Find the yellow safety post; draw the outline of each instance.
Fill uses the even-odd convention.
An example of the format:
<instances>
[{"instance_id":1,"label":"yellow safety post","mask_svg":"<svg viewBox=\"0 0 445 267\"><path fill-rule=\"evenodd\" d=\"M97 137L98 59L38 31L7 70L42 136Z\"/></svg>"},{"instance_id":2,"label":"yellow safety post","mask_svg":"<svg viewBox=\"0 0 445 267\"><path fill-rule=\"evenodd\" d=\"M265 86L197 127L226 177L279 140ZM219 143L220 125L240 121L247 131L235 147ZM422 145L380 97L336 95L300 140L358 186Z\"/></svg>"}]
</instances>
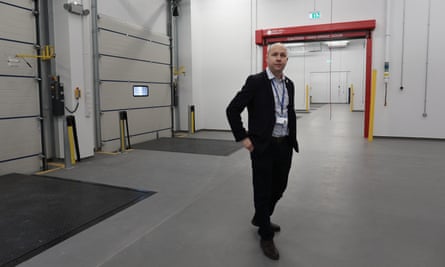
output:
<instances>
[{"instance_id":1,"label":"yellow safety post","mask_svg":"<svg viewBox=\"0 0 445 267\"><path fill-rule=\"evenodd\" d=\"M67 137L67 142L65 145L65 149L69 151L69 156L67 152L65 155L65 159L66 157L65 163L66 167L71 167L67 165L71 163L73 166L76 162L76 155L77 157L77 161L80 161L79 142L78 142L76 125L75 122L75 117L71 115L66 117L67 131L66 133Z\"/></svg>"},{"instance_id":2,"label":"yellow safety post","mask_svg":"<svg viewBox=\"0 0 445 267\"><path fill-rule=\"evenodd\" d=\"M195 107L194 105L190 105L189 108L189 132L190 134L194 134L195 132Z\"/></svg>"},{"instance_id":3,"label":"yellow safety post","mask_svg":"<svg viewBox=\"0 0 445 267\"><path fill-rule=\"evenodd\" d=\"M128 123L127 111L120 111L119 113L119 117L120 135L120 152L125 152L127 148L126 146L125 137L125 126L127 126L128 141L128 145L130 145ZM126 124L123 123L127 122L126 123Z\"/></svg>"},{"instance_id":4,"label":"yellow safety post","mask_svg":"<svg viewBox=\"0 0 445 267\"><path fill-rule=\"evenodd\" d=\"M350 109L351 113L353 111L354 101L354 97L355 93L354 92L354 88L353 84L351 84L350 89Z\"/></svg>"},{"instance_id":5,"label":"yellow safety post","mask_svg":"<svg viewBox=\"0 0 445 267\"><path fill-rule=\"evenodd\" d=\"M69 142L70 154L71 164L74 165L75 165L76 161L75 156L75 149L74 134L73 127L72 125L68 125L68 138Z\"/></svg>"},{"instance_id":6,"label":"yellow safety post","mask_svg":"<svg viewBox=\"0 0 445 267\"><path fill-rule=\"evenodd\" d=\"M309 85L306 85L306 99L305 97L306 103L306 111L309 111Z\"/></svg>"},{"instance_id":7,"label":"yellow safety post","mask_svg":"<svg viewBox=\"0 0 445 267\"><path fill-rule=\"evenodd\" d=\"M121 149L120 147L121 152L124 152L125 150L125 141L124 124L124 120L122 119L120 119L120 141L121 147L120 145Z\"/></svg>"},{"instance_id":8,"label":"yellow safety post","mask_svg":"<svg viewBox=\"0 0 445 267\"><path fill-rule=\"evenodd\" d=\"M377 70L374 69L372 73L372 77L371 94L370 110L369 127L368 140L369 142L373 141L373 136L374 116L374 110L375 102L376 84Z\"/></svg>"}]
</instances>

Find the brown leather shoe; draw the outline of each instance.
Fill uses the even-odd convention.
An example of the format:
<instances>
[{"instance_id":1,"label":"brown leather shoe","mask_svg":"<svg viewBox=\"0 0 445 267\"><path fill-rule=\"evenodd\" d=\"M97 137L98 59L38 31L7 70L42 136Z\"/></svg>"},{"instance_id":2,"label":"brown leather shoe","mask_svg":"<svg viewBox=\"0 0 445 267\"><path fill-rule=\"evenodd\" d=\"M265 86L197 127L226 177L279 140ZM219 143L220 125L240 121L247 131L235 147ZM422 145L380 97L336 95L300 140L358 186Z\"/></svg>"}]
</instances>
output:
<instances>
[{"instance_id":1,"label":"brown leather shoe","mask_svg":"<svg viewBox=\"0 0 445 267\"><path fill-rule=\"evenodd\" d=\"M261 240L260 243L261 248L264 254L264 255L273 260L278 260L279 258L279 253L275 245L273 240Z\"/></svg>"},{"instance_id":2,"label":"brown leather shoe","mask_svg":"<svg viewBox=\"0 0 445 267\"><path fill-rule=\"evenodd\" d=\"M271 226L271 230L272 228L273 232L279 232L281 231L281 227L280 226L276 224L271 222L270 224ZM253 217L251 221L252 225L253 225L257 227L259 227L259 225Z\"/></svg>"}]
</instances>

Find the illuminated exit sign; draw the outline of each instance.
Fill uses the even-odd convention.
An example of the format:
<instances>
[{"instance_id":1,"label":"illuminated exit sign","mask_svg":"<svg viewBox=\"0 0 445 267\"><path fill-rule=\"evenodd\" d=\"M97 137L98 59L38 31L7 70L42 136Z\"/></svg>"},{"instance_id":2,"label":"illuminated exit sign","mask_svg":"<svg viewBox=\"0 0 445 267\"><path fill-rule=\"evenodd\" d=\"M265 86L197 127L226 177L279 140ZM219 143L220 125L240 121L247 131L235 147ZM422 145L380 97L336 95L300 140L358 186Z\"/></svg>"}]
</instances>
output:
<instances>
[{"instance_id":1,"label":"illuminated exit sign","mask_svg":"<svg viewBox=\"0 0 445 267\"><path fill-rule=\"evenodd\" d=\"M319 19L321 18L321 14L320 11L314 11L309 13L309 18L312 19Z\"/></svg>"}]
</instances>

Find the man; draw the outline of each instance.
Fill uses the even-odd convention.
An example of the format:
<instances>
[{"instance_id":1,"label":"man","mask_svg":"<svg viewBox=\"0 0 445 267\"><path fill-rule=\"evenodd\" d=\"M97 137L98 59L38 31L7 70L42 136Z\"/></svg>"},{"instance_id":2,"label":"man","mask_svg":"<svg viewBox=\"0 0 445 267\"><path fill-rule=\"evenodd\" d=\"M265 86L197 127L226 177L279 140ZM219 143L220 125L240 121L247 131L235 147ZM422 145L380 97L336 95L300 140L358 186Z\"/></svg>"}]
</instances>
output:
<instances>
[{"instance_id":1,"label":"man","mask_svg":"<svg viewBox=\"0 0 445 267\"><path fill-rule=\"evenodd\" d=\"M298 153L298 143L296 137L296 117L294 109L294 86L292 81L284 76L283 72L288 60L287 49L283 44L277 43L270 46L267 55L267 69L262 72L248 77L244 85L227 107L226 112L231 129L236 141L241 141L243 145L250 153L252 165L254 200L255 213L251 222L255 226L259 227L258 232L261 238L260 245L264 254L274 260L279 260L279 253L273 241L274 233L280 231L280 226L271 222L270 218L273 213L276 204L286 189L289 171L291 166L293 148ZM248 131L244 128L240 113L247 107L248 113Z\"/></svg>"}]
</instances>

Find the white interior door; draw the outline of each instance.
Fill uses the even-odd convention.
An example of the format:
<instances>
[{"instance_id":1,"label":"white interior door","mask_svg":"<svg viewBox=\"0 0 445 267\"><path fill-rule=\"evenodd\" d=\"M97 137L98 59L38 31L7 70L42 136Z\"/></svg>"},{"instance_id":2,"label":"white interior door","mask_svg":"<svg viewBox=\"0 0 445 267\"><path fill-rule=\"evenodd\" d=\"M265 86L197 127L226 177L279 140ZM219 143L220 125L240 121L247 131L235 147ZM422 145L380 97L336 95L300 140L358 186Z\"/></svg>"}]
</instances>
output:
<instances>
[{"instance_id":1,"label":"white interior door","mask_svg":"<svg viewBox=\"0 0 445 267\"><path fill-rule=\"evenodd\" d=\"M340 71L338 72L312 72L310 75L311 103L348 103L348 71Z\"/></svg>"}]
</instances>

